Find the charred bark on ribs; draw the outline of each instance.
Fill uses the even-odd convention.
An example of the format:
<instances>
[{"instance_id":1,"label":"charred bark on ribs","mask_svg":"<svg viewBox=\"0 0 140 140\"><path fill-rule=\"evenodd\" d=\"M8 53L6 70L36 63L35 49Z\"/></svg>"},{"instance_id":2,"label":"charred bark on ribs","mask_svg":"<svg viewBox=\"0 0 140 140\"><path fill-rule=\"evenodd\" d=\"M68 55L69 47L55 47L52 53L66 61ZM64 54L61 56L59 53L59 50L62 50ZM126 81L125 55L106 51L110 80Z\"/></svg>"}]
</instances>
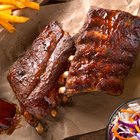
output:
<instances>
[{"instance_id":1,"label":"charred bark on ribs","mask_svg":"<svg viewBox=\"0 0 140 140\"><path fill-rule=\"evenodd\" d=\"M27 51L23 57L18 59L13 65L9 71L8 79L18 100L19 100L21 106L22 112L29 123L36 128L39 133L41 133L45 130L46 126L46 121L49 116L55 116L55 110L56 106L61 102L61 95L58 95L59 82L57 82L60 76L65 70L67 66L68 61L67 60L70 55L74 53L74 44L72 39L69 34L62 29L57 22L50 23L36 39L33 43L31 49Z\"/></svg>"}]
</instances>

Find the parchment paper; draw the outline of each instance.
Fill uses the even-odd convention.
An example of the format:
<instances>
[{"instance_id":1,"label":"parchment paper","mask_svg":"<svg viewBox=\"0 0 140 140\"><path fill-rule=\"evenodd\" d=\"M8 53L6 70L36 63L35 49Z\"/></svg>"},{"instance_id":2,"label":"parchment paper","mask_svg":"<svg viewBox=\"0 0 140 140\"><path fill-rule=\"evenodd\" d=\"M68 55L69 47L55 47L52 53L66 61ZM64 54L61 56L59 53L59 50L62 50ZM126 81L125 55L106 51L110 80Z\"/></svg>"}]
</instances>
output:
<instances>
[{"instance_id":1,"label":"parchment paper","mask_svg":"<svg viewBox=\"0 0 140 140\"><path fill-rule=\"evenodd\" d=\"M72 0L74 1L61 4L52 5L46 6L41 7L41 10L37 12L37 11L26 10L21 12L18 11L14 14L20 14L29 16L31 19L30 21L24 24L16 25L17 29L15 33L11 34L1 28L0 33L0 98L3 98L15 103L18 103L11 88L8 83L6 78L6 74L8 69L17 58L30 46L32 41L37 35L39 30L41 29L51 21L57 20L62 24L64 29L73 35L80 29L83 24L86 14L90 7L91 6L95 6L107 8L112 9L119 9L124 10L130 12L135 15L140 15L140 0L120 0L122 1L114 0L77 0ZM105 128L108 119L114 109L121 103L125 101L136 97L140 97L140 55L139 55L125 83L125 87L124 91L122 95L117 97L111 96L101 93L91 94L73 97L73 102L72 106L60 107L58 117L52 122L50 122L48 132L42 137L38 135L34 129L25 122L23 122L22 127L14 131L14 133L10 136L4 135L0 136L0 140L60 140L67 137L96 131Z\"/></svg>"}]
</instances>

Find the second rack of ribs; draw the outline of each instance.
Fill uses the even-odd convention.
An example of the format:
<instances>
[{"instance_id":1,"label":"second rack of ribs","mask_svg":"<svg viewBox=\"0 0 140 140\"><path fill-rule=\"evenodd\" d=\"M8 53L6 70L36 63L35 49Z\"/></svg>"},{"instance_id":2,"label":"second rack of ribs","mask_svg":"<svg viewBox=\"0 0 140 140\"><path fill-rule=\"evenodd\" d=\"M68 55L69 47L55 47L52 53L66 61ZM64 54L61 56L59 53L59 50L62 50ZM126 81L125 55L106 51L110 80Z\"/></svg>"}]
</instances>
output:
<instances>
[{"instance_id":1,"label":"second rack of ribs","mask_svg":"<svg viewBox=\"0 0 140 140\"><path fill-rule=\"evenodd\" d=\"M92 8L88 13L85 23L76 39L76 52L74 58L71 62L71 66L70 67L68 76L66 81L65 92L68 96L72 95L76 93L85 92L101 91L113 95L120 95L123 91L124 86L124 82L130 70L138 52L140 45L140 17L134 16L129 13L123 11L115 10L109 10L100 8L96 9Z\"/></svg>"}]
</instances>

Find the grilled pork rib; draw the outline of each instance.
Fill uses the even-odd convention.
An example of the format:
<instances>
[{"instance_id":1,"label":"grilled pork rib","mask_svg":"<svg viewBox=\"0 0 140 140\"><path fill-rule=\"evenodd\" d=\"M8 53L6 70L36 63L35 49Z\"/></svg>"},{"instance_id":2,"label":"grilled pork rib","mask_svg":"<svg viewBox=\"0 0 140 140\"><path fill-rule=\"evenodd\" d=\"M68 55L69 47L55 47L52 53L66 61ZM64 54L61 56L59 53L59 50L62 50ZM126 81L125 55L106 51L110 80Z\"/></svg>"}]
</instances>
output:
<instances>
[{"instance_id":1,"label":"grilled pork rib","mask_svg":"<svg viewBox=\"0 0 140 140\"><path fill-rule=\"evenodd\" d=\"M65 94L69 96L82 92L86 92L101 91L107 93L111 95L120 95L123 91L124 86L124 82L130 70L138 52L140 44L140 17L134 16L129 13L117 10L107 10L102 8L100 9L91 9L88 13L85 23L82 28L76 40L76 52L71 64L66 82L65 88L62 92L65 90Z\"/></svg>"},{"instance_id":2,"label":"grilled pork rib","mask_svg":"<svg viewBox=\"0 0 140 140\"><path fill-rule=\"evenodd\" d=\"M9 82L12 87L14 92L15 92L16 96L20 103L22 111L25 117L30 124L35 127L39 133L43 133L41 132L44 131L46 119L51 113L52 111L52 117L54 113L53 109L59 104L61 98L57 93L59 85L58 81L59 77L65 70L67 66L68 61L67 60L69 56L73 53L74 49L73 45L73 41L68 33L64 32L60 26L55 22L52 23L50 23L36 39L33 43L31 49L27 51L23 57L18 59L13 65L9 71L8 78Z\"/></svg>"}]
</instances>

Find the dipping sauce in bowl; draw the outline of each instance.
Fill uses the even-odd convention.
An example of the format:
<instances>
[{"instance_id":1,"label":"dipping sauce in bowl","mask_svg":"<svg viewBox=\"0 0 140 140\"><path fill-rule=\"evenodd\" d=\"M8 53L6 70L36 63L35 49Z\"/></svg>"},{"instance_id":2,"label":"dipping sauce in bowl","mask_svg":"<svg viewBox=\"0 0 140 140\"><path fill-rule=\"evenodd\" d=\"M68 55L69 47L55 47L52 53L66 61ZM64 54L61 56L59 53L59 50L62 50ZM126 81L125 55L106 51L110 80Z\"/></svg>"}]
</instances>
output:
<instances>
[{"instance_id":1,"label":"dipping sauce in bowl","mask_svg":"<svg viewBox=\"0 0 140 140\"><path fill-rule=\"evenodd\" d=\"M140 140L140 98L135 98L137 99L133 99L121 105L114 111L109 120L106 133L106 140Z\"/></svg>"}]
</instances>

